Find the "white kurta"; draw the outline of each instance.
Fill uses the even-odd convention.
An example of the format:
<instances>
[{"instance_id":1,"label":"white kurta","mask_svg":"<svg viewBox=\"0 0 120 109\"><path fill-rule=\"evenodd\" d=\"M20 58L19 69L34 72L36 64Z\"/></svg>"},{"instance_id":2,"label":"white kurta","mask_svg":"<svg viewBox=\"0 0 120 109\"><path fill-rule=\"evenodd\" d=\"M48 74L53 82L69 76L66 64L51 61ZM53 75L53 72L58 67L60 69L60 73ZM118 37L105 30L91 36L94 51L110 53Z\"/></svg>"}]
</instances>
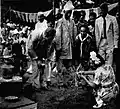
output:
<instances>
[{"instance_id":1,"label":"white kurta","mask_svg":"<svg viewBox=\"0 0 120 109\"><path fill-rule=\"evenodd\" d=\"M41 23L42 22L37 22L35 26L35 31L38 31L39 33L40 34L44 32L47 28L48 26L47 25L47 21L45 20Z\"/></svg>"}]
</instances>

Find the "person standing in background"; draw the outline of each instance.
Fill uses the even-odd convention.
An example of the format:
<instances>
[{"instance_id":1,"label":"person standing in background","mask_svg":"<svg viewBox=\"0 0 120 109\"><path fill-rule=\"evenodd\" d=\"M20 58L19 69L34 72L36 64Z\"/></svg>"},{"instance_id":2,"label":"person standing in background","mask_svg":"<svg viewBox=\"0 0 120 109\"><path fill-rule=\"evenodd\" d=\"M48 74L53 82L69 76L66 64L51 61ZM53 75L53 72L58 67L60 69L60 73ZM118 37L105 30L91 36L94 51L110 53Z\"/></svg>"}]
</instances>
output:
<instances>
[{"instance_id":1,"label":"person standing in background","mask_svg":"<svg viewBox=\"0 0 120 109\"><path fill-rule=\"evenodd\" d=\"M113 16L108 14L108 6L106 2L104 4L103 2L100 6L101 11L101 15L100 17L96 19L95 26L95 34L96 42L98 53L99 54L102 56L105 61L106 64L108 64L112 65L113 63L113 50L117 48L118 48L118 41L119 35L118 24L116 18Z\"/></svg>"},{"instance_id":2,"label":"person standing in background","mask_svg":"<svg viewBox=\"0 0 120 109\"><path fill-rule=\"evenodd\" d=\"M95 12L90 12L89 16L88 25L88 26L92 26L91 27L90 29L91 35L95 35L95 30L94 32L95 28L95 21L97 17L97 16Z\"/></svg>"},{"instance_id":3,"label":"person standing in background","mask_svg":"<svg viewBox=\"0 0 120 109\"><path fill-rule=\"evenodd\" d=\"M59 20L58 25L56 28L56 35L54 40L56 48L56 52L58 64L58 67L60 67L61 63L68 69L69 68L72 66L73 56L73 50L75 39L77 33L77 29L73 20L70 18L72 13L72 9L74 9L74 6L73 6L71 1L69 0L64 7L63 12L64 10L64 13L63 18ZM57 68L60 69L62 68Z\"/></svg>"},{"instance_id":4,"label":"person standing in background","mask_svg":"<svg viewBox=\"0 0 120 109\"><path fill-rule=\"evenodd\" d=\"M78 25L77 26L77 30L78 34L81 26L81 25L85 25L88 26L88 23L86 19L85 21L86 12L83 10L81 10L79 14L80 14L79 17Z\"/></svg>"},{"instance_id":5,"label":"person standing in background","mask_svg":"<svg viewBox=\"0 0 120 109\"><path fill-rule=\"evenodd\" d=\"M38 21L35 25L35 30L36 30L40 31L38 32L41 33L46 30L47 26L47 20L45 18L44 14L42 12L38 12Z\"/></svg>"},{"instance_id":6,"label":"person standing in background","mask_svg":"<svg viewBox=\"0 0 120 109\"><path fill-rule=\"evenodd\" d=\"M90 12L89 17L88 23L89 33L92 37L93 43L93 45L96 52L97 50L96 51L96 46L95 33L95 21L97 16L95 12Z\"/></svg>"}]
</instances>

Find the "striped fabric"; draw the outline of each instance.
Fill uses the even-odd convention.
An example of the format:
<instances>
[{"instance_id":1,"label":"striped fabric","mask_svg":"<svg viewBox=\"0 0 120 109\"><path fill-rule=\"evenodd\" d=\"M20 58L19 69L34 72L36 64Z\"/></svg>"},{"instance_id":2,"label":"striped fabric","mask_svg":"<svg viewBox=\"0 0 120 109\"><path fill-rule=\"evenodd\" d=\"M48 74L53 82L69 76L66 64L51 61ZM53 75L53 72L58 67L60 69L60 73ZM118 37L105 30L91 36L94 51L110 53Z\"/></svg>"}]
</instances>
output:
<instances>
[{"instance_id":1,"label":"striped fabric","mask_svg":"<svg viewBox=\"0 0 120 109\"><path fill-rule=\"evenodd\" d=\"M21 12L14 10L11 9L13 13L14 13L16 17L18 17L22 20L26 22L31 22L29 23L35 22L33 23L37 22L37 13L29 13ZM72 11L78 11L85 10L86 14L86 18L84 19L88 20L89 16L90 9L91 10L93 10L97 15L98 17L99 15L100 10L99 7L95 8L83 9L75 9ZM110 11L114 8L118 6L118 3L116 3L108 5L108 10ZM43 12L45 16L48 16L52 10L53 9ZM57 13L59 9L57 7L56 9L56 13Z\"/></svg>"}]
</instances>

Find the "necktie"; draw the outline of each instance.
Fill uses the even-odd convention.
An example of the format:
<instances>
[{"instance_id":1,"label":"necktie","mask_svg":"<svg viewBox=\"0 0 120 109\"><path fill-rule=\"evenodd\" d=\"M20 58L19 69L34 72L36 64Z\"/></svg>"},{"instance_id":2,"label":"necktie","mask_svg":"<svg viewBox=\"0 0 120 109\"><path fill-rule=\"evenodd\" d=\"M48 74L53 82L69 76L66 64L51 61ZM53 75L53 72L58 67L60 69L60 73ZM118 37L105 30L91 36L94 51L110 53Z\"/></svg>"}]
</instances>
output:
<instances>
[{"instance_id":1,"label":"necktie","mask_svg":"<svg viewBox=\"0 0 120 109\"><path fill-rule=\"evenodd\" d=\"M86 36L83 40L80 34L79 37L79 38L81 42L80 51L80 57L82 57L83 53L83 43L87 38L89 36Z\"/></svg>"},{"instance_id":2,"label":"necktie","mask_svg":"<svg viewBox=\"0 0 120 109\"><path fill-rule=\"evenodd\" d=\"M103 19L104 23L103 21L103 26L104 36L102 36L106 39L107 38L106 35L106 20L104 16Z\"/></svg>"}]
</instances>

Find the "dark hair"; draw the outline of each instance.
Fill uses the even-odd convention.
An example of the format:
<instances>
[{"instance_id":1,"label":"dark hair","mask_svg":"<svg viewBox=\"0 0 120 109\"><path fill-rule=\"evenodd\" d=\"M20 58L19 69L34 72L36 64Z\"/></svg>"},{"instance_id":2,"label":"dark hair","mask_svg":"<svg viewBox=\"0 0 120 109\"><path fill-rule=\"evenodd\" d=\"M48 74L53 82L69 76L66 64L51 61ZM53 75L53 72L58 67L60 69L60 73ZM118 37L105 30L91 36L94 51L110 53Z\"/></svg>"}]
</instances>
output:
<instances>
[{"instance_id":1,"label":"dark hair","mask_svg":"<svg viewBox=\"0 0 120 109\"><path fill-rule=\"evenodd\" d=\"M95 19L97 16L98 15L94 12L90 12L89 16L93 16Z\"/></svg>"},{"instance_id":2,"label":"dark hair","mask_svg":"<svg viewBox=\"0 0 120 109\"><path fill-rule=\"evenodd\" d=\"M74 11L73 14L73 16L78 16L79 17L80 16L79 11Z\"/></svg>"},{"instance_id":3,"label":"dark hair","mask_svg":"<svg viewBox=\"0 0 120 109\"><path fill-rule=\"evenodd\" d=\"M100 9L107 11L108 11L108 4L105 2L100 5Z\"/></svg>"},{"instance_id":4,"label":"dark hair","mask_svg":"<svg viewBox=\"0 0 120 109\"><path fill-rule=\"evenodd\" d=\"M80 17L82 12L85 17L86 14L87 13L83 10L80 11Z\"/></svg>"},{"instance_id":5,"label":"dark hair","mask_svg":"<svg viewBox=\"0 0 120 109\"><path fill-rule=\"evenodd\" d=\"M97 54L97 58L101 59L100 60L100 64L98 66L104 65L105 63L105 61L101 55Z\"/></svg>"},{"instance_id":6,"label":"dark hair","mask_svg":"<svg viewBox=\"0 0 120 109\"><path fill-rule=\"evenodd\" d=\"M79 27L79 31L82 27L86 28L86 30L88 33L89 29L87 25L82 25Z\"/></svg>"}]
</instances>

